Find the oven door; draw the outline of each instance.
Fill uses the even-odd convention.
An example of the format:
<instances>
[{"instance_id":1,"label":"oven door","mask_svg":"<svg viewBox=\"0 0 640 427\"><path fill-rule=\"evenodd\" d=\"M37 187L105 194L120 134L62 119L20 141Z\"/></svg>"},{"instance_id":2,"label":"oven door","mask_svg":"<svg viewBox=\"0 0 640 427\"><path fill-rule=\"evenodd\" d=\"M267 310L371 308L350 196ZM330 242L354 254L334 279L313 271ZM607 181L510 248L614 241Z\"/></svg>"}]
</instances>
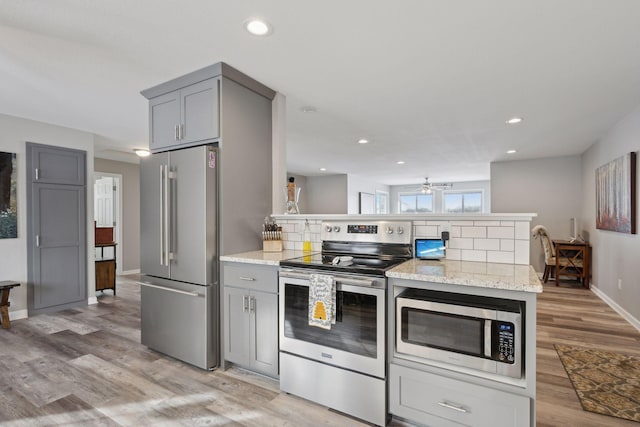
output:
<instances>
[{"instance_id":1,"label":"oven door","mask_svg":"<svg viewBox=\"0 0 640 427\"><path fill-rule=\"evenodd\" d=\"M329 330L309 325L309 273L285 271L281 270L279 282L279 326L280 350L289 353L328 364L381 378L385 378L385 308L386 280L382 278L360 278L332 275L336 285L336 321Z\"/></svg>"}]
</instances>

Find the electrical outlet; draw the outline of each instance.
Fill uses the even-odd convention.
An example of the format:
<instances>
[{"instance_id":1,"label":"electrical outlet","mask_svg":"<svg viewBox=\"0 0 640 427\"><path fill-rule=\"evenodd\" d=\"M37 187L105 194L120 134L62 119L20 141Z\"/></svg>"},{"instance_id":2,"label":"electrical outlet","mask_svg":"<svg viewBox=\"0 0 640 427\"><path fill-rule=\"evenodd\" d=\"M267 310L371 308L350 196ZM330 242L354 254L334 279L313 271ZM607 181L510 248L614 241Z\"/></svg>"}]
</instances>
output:
<instances>
[{"instance_id":1,"label":"electrical outlet","mask_svg":"<svg viewBox=\"0 0 640 427\"><path fill-rule=\"evenodd\" d=\"M618 280L618 284L617 285L619 290L623 289L622 288L622 279L619 278Z\"/></svg>"}]
</instances>

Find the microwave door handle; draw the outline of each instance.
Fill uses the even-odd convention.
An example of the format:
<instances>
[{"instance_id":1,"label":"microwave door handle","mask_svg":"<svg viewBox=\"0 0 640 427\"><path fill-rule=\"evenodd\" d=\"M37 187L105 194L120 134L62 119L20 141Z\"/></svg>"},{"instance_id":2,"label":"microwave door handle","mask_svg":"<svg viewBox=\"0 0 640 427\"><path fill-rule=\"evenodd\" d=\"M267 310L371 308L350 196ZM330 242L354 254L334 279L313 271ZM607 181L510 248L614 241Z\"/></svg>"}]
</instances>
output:
<instances>
[{"instance_id":1,"label":"microwave door handle","mask_svg":"<svg viewBox=\"0 0 640 427\"><path fill-rule=\"evenodd\" d=\"M485 319L484 328L484 356L491 359L492 353L492 319Z\"/></svg>"}]
</instances>

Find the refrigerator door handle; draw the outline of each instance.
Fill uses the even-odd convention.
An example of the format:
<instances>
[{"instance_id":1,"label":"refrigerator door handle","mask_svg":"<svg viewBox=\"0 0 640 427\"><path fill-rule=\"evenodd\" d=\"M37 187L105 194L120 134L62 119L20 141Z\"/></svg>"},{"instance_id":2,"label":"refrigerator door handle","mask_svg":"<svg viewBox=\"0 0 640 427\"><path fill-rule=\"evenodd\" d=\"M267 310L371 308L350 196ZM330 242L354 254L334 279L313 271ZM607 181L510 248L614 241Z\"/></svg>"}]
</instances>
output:
<instances>
[{"instance_id":1,"label":"refrigerator door handle","mask_svg":"<svg viewBox=\"0 0 640 427\"><path fill-rule=\"evenodd\" d=\"M164 264L162 265L168 266L171 258L170 249L170 205L170 193L169 170L169 165L163 165L164 170L163 183L163 212L164 210L163 219L163 232L164 238L163 242Z\"/></svg>"},{"instance_id":2,"label":"refrigerator door handle","mask_svg":"<svg viewBox=\"0 0 640 427\"><path fill-rule=\"evenodd\" d=\"M147 283L143 282L136 282L140 285L158 289L163 290L170 292L186 295L194 297L199 297L200 295L199 293L193 292L185 291L157 285Z\"/></svg>"},{"instance_id":3,"label":"refrigerator door handle","mask_svg":"<svg viewBox=\"0 0 640 427\"><path fill-rule=\"evenodd\" d=\"M164 206L164 165L160 164L160 198L159 196L160 203L160 244L160 265L165 266L164 247L164 219L165 215Z\"/></svg>"}]
</instances>

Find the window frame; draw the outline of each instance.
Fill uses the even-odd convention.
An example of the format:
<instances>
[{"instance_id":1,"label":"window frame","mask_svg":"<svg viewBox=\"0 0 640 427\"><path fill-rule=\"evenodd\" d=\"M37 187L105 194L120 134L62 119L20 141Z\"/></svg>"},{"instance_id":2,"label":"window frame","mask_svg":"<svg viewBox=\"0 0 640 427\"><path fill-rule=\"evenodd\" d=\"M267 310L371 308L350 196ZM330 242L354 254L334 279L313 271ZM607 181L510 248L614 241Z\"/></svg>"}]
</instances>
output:
<instances>
[{"instance_id":1,"label":"window frame","mask_svg":"<svg viewBox=\"0 0 640 427\"><path fill-rule=\"evenodd\" d=\"M469 213L475 214L478 213L483 213L485 204L484 199L484 189L465 189L461 190L444 190L442 194L442 213L446 214L457 213L459 212L448 212L446 204L447 195L462 195L462 211L458 213L462 213L464 214ZM464 197L467 194L480 194L480 210L477 212L469 212L465 210Z\"/></svg>"},{"instance_id":2,"label":"window frame","mask_svg":"<svg viewBox=\"0 0 640 427\"><path fill-rule=\"evenodd\" d=\"M406 192L398 192L398 213L404 215L411 215L429 213L435 213L435 193L427 194L423 193L419 191L408 191ZM402 204L401 200L403 196L414 196L416 201L415 208L415 212L402 212ZM418 196L431 196L431 210L428 212L418 212L418 199L417 201Z\"/></svg>"}]
</instances>

